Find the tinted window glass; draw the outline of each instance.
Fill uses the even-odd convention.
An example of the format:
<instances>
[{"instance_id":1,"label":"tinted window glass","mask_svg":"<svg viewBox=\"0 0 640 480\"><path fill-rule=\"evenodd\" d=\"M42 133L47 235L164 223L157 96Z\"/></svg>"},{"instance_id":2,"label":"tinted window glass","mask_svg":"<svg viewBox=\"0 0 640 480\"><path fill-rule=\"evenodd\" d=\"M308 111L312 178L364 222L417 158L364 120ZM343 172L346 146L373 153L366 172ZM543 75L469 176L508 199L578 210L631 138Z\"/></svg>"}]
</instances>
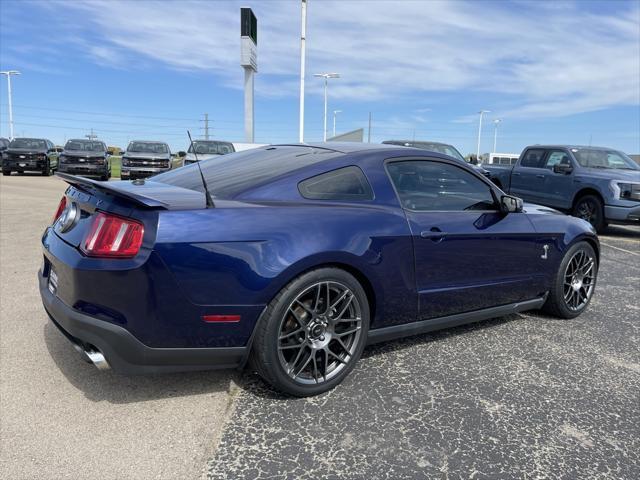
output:
<instances>
[{"instance_id":1,"label":"tinted window glass","mask_svg":"<svg viewBox=\"0 0 640 480\"><path fill-rule=\"evenodd\" d=\"M373 194L369 183L360 168L354 166L350 166L322 174L308 179L300 183L298 187L302 196L309 199L340 200L369 200L373 199Z\"/></svg>"},{"instance_id":2,"label":"tinted window glass","mask_svg":"<svg viewBox=\"0 0 640 480\"><path fill-rule=\"evenodd\" d=\"M189 146L188 153L193 153L194 148L195 146L195 153L203 155L208 154L226 154L230 153L234 151L233 145L229 143L225 142L213 141L194 141L192 145Z\"/></svg>"},{"instance_id":3,"label":"tinted window glass","mask_svg":"<svg viewBox=\"0 0 640 480\"><path fill-rule=\"evenodd\" d=\"M495 210L496 206L490 187L472 174L461 168L448 164L431 161L407 161L389 163L387 169L404 208L422 211L453 211L476 210Z\"/></svg>"},{"instance_id":4,"label":"tinted window glass","mask_svg":"<svg viewBox=\"0 0 640 480\"><path fill-rule=\"evenodd\" d=\"M168 153L168 148L166 144L162 143L138 142L131 142L127 148L127 152L138 153L156 153L161 154Z\"/></svg>"},{"instance_id":5,"label":"tinted window glass","mask_svg":"<svg viewBox=\"0 0 640 480\"><path fill-rule=\"evenodd\" d=\"M280 176L323 160L337 156L342 154L333 151L302 146L281 146L277 147L258 148L219 156L173 170L153 177L153 181L161 182L193 190L203 191L198 165L201 166L211 194L215 198L231 198L247 190L270 181ZM292 188L296 188L295 183Z\"/></svg>"},{"instance_id":6,"label":"tinted window glass","mask_svg":"<svg viewBox=\"0 0 640 480\"><path fill-rule=\"evenodd\" d=\"M40 139L19 138L12 140L10 144L10 148L31 149L41 149L43 150L47 148L45 140Z\"/></svg>"},{"instance_id":7,"label":"tinted window glass","mask_svg":"<svg viewBox=\"0 0 640 480\"><path fill-rule=\"evenodd\" d=\"M97 152L102 152L106 151L106 146L101 142L92 141L88 140L83 140L69 140L65 145L66 150L88 151Z\"/></svg>"},{"instance_id":8,"label":"tinted window glass","mask_svg":"<svg viewBox=\"0 0 640 480\"><path fill-rule=\"evenodd\" d=\"M531 149L526 152L524 157L521 162L521 167L542 168L543 166L543 160L545 151L541 149Z\"/></svg>"},{"instance_id":9,"label":"tinted window glass","mask_svg":"<svg viewBox=\"0 0 640 480\"><path fill-rule=\"evenodd\" d=\"M551 151L549 154L545 163L545 168L552 169L555 165L562 164L570 165L569 157L567 153L562 151Z\"/></svg>"}]
</instances>

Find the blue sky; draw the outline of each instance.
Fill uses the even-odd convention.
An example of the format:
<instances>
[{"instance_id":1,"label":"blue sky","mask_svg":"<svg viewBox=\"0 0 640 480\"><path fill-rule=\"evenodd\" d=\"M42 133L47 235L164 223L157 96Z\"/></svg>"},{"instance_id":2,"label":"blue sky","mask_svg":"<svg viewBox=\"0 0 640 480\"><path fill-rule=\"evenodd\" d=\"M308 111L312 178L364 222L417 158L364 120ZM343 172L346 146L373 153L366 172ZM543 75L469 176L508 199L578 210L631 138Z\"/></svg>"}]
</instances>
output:
<instances>
[{"instance_id":1,"label":"blue sky","mask_svg":"<svg viewBox=\"0 0 640 480\"><path fill-rule=\"evenodd\" d=\"M632 153L640 153L640 1L572 2L408 1L402 2L309 0L305 141L322 139L322 83L311 74L324 71L339 71L343 77L330 82L328 110L338 110L338 133L367 126L368 111L373 113L372 142L391 138L437 140L454 144L465 154L476 150L478 110L487 109L481 151L493 150L493 118L500 118L497 151L520 152L525 145L537 143L573 143L611 146ZM258 17L258 73L256 77L256 142L298 141L300 1L217 1L31 1L0 0L0 69L19 69L23 74L13 80L15 135L48 137L56 143L94 131L109 144L123 146L131 139L165 139L175 151L186 147L186 129L202 136L202 114L209 113L214 138L243 142L243 73L239 63L239 6L251 6ZM0 78L0 135L8 136L6 79Z\"/></svg>"}]
</instances>

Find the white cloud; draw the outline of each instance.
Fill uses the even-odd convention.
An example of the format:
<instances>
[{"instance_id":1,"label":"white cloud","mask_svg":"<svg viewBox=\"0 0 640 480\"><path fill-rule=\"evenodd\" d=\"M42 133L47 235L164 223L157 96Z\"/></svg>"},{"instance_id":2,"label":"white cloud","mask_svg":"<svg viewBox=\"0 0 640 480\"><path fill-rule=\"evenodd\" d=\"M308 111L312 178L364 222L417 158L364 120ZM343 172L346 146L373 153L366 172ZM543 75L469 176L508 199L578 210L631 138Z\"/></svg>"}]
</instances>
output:
<instances>
[{"instance_id":1,"label":"white cloud","mask_svg":"<svg viewBox=\"0 0 640 480\"><path fill-rule=\"evenodd\" d=\"M439 92L461 92L477 94L479 107L490 108L501 117L542 117L572 114L623 105L640 105L640 9L637 3L615 4L616 11L597 15L583 9L580 3L540 2L536 3L436 2L330 1L310 0L309 5L308 44L308 74L328 70L341 72L343 78L332 81L331 97L363 101L399 98L415 98ZM151 59L178 70L210 71L218 76L224 85L238 87L239 57L239 3L218 2L82 1L59 3L58 8L81 14L83 21L96 26L100 44L91 46L100 61L122 62L123 57ZM296 96L299 61L300 7L297 1L280 2L268 1L253 6L259 20L259 71L258 92L267 95ZM484 104L485 99L498 94L502 97L500 108ZM308 88L311 93L321 92L321 83L309 77Z\"/></svg>"}]
</instances>

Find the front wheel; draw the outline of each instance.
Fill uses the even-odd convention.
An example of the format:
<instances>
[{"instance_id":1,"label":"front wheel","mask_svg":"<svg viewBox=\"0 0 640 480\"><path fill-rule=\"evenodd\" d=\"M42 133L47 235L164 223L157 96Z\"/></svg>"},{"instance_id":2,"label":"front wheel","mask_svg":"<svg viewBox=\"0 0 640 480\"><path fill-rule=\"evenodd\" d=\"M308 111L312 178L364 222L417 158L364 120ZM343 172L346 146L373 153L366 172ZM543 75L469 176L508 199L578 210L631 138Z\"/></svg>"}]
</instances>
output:
<instances>
[{"instance_id":1,"label":"front wheel","mask_svg":"<svg viewBox=\"0 0 640 480\"><path fill-rule=\"evenodd\" d=\"M582 313L590 302L595 288L598 270L597 258L593 248L588 242L579 242L568 249L561 263L543 310L553 315L567 319L576 317Z\"/></svg>"},{"instance_id":2,"label":"front wheel","mask_svg":"<svg viewBox=\"0 0 640 480\"><path fill-rule=\"evenodd\" d=\"M574 207L572 215L576 217L581 218L589 222L597 232L601 232L606 226L604 215L604 210L602 201L596 195L586 195L580 198L579 198Z\"/></svg>"},{"instance_id":3,"label":"front wheel","mask_svg":"<svg viewBox=\"0 0 640 480\"><path fill-rule=\"evenodd\" d=\"M350 274L337 268L322 268L302 275L291 282L270 303L256 329L252 355L252 364L265 381L281 392L300 397L315 395L330 390L341 382L350 372L361 355L365 345L369 326L369 307L366 295L360 283Z\"/></svg>"},{"instance_id":4,"label":"front wheel","mask_svg":"<svg viewBox=\"0 0 640 480\"><path fill-rule=\"evenodd\" d=\"M52 174L52 170L50 162L47 162L45 167L43 171L43 176L51 176Z\"/></svg>"},{"instance_id":5,"label":"front wheel","mask_svg":"<svg viewBox=\"0 0 640 480\"><path fill-rule=\"evenodd\" d=\"M11 174L11 170L4 170L3 168L2 173L5 176L10 176Z\"/></svg>"}]
</instances>

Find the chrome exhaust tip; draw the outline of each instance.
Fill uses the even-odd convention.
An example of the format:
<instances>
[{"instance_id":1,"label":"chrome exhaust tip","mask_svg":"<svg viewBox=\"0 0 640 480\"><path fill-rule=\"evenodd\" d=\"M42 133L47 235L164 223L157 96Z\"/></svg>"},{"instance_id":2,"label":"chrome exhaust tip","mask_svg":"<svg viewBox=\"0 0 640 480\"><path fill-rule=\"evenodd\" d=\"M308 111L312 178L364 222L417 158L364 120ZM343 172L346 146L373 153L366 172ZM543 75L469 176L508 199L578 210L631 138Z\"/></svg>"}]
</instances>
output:
<instances>
[{"instance_id":1,"label":"chrome exhaust tip","mask_svg":"<svg viewBox=\"0 0 640 480\"><path fill-rule=\"evenodd\" d=\"M85 350L84 353L95 366L100 370L109 370L110 367L106 359L102 353L96 350Z\"/></svg>"}]
</instances>

